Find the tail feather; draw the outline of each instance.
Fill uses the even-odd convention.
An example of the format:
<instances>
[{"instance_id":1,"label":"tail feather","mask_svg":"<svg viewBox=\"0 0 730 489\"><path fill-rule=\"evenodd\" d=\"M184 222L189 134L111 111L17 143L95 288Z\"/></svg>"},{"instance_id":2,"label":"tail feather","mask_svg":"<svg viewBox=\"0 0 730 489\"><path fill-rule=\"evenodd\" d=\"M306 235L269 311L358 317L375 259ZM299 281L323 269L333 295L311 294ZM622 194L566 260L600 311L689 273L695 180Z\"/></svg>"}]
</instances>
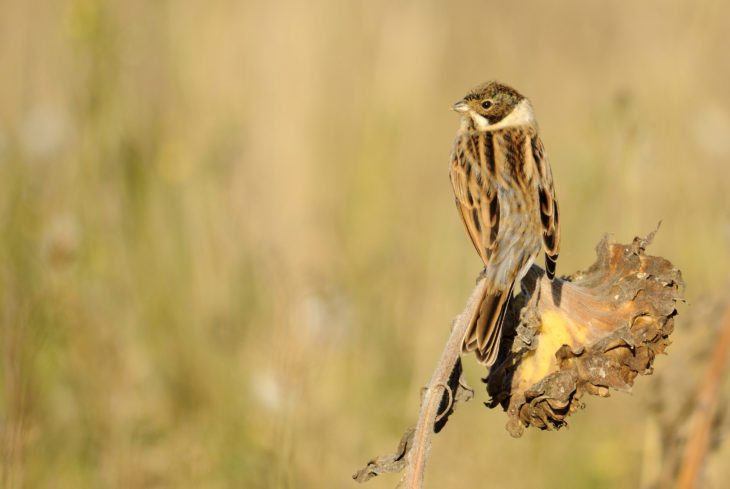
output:
<instances>
[{"instance_id":1,"label":"tail feather","mask_svg":"<svg viewBox=\"0 0 730 489\"><path fill-rule=\"evenodd\" d=\"M511 297L514 283L507 291L501 291L485 293L477 310L471 321L463 340L462 349L465 353L475 351L478 361L489 368L495 363L498 355L504 317Z\"/></svg>"},{"instance_id":2,"label":"tail feather","mask_svg":"<svg viewBox=\"0 0 730 489\"><path fill-rule=\"evenodd\" d=\"M558 256L557 254L551 255L547 253L545 255L545 265L546 271L548 278L552 281L555 275L556 268L556 264Z\"/></svg>"}]
</instances>

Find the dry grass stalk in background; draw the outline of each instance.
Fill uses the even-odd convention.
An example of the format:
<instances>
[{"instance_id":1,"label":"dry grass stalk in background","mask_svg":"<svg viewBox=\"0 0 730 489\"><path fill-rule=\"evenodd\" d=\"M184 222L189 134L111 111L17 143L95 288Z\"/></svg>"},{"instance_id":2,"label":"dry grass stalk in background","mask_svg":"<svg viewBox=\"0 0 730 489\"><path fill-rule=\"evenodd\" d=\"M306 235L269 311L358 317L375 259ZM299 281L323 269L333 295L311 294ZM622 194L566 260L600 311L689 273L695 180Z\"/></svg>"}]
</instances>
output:
<instances>
[{"instance_id":1,"label":"dry grass stalk in background","mask_svg":"<svg viewBox=\"0 0 730 489\"><path fill-rule=\"evenodd\" d=\"M505 321L505 335L499 360L486 379L493 406L502 405L510 418L506 428L514 436L520 436L526 427L533 426L543 429L559 428L566 425L565 418L581 406L581 398L586 393L606 397L610 389L629 390L637 374L651 374L654 357L666 348L683 287L681 275L666 259L645 255L645 249L653 237L654 233L645 238L635 238L631 245L614 244L604 238L597 247L597 261L586 271L550 283L540 268L534 265L523 284L523 291L512 303ZM409 489L421 488L432 432L442 428L457 396L465 391L460 380L459 346L469 317L484 286L481 279L473 291L466 308L457 318L434 374L425 390L416 427L406 431L396 453L372 460L352 477L362 483L380 473L406 470L400 484ZM437 420L439 409L444 414Z\"/></svg>"},{"instance_id":2,"label":"dry grass stalk in background","mask_svg":"<svg viewBox=\"0 0 730 489\"><path fill-rule=\"evenodd\" d=\"M716 343L705 379L696 397L691 420L691 430L683 455L676 486L677 489L689 489L697 487L700 471L703 466L711 441L712 428L715 421L721 382L730 349L730 306L728 306L722 318L722 327L719 338Z\"/></svg>"}]
</instances>

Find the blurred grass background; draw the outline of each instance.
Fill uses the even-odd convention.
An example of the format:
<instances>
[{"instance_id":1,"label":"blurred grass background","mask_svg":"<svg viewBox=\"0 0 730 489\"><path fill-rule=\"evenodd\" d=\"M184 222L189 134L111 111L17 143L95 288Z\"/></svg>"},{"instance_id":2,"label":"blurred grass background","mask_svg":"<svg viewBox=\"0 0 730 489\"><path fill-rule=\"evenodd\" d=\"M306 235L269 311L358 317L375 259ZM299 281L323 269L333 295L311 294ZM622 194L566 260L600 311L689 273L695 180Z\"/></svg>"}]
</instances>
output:
<instances>
[{"instance_id":1,"label":"blurred grass background","mask_svg":"<svg viewBox=\"0 0 730 489\"><path fill-rule=\"evenodd\" d=\"M730 258L730 102L727 22L730 5L722 0L621 2L334 1L193 1L7 0L0 2L0 237L1 453L3 487L104 488L293 488L354 487L349 475L370 457L394 448L403 429L415 419L419 388L428 378L454 315L461 310L481 265L456 214L447 175L448 155L458 121L447 108L475 84L494 77L513 85L532 98L551 160L561 207L563 245L558 272L569 273L592 263L594 245L605 231L625 242L665 221L650 251L670 258L684 273L691 302L726 281ZM644 474L648 416L644 400L655 377L639 378L634 394L588 401L588 409L573 416L569 432L528 434L515 441L504 431L505 416L479 406L485 397L474 362L466 361L466 372L479 397L462 408L436 439L427 476L428 487L637 487ZM729 475L717 454L706 475L719 488ZM393 487L396 476L371 480L370 489ZM675 346L687 335L680 316ZM658 360L658 370L672 362L672 355Z\"/></svg>"}]
</instances>

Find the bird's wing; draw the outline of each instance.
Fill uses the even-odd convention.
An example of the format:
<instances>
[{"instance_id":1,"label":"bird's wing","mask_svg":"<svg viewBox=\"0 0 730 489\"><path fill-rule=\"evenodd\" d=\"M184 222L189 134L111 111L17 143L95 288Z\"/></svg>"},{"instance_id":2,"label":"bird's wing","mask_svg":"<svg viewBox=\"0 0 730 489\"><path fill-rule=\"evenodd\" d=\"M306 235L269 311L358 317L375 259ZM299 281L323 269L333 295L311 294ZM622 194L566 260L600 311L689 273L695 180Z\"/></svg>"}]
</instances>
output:
<instances>
[{"instance_id":1,"label":"bird's wing","mask_svg":"<svg viewBox=\"0 0 730 489\"><path fill-rule=\"evenodd\" d=\"M551 168L545 152L543 144L538 135L534 134L531 139L532 151L538 174L538 190L540 207L539 211L542 228L542 240L546 258L546 271L550 280L554 277L560 242L559 219L557 199L555 193Z\"/></svg>"},{"instance_id":2,"label":"bird's wing","mask_svg":"<svg viewBox=\"0 0 730 489\"><path fill-rule=\"evenodd\" d=\"M494 249L499 229L499 217L500 209L494 175L494 157L492 134L488 132L462 135L457 138L451 158L450 169L450 177L458 209L472 242L486 266Z\"/></svg>"},{"instance_id":3,"label":"bird's wing","mask_svg":"<svg viewBox=\"0 0 730 489\"><path fill-rule=\"evenodd\" d=\"M452 154L450 168L450 177L458 209L472 242L485 265L489 266L496 244L500 222L500 208L495 176L494 147L493 135L490 131L461 135L457 139ZM477 357L481 363L490 366L495 362L499 349L502 321L512 293L512 282L507 289L493 288L494 284L489 284L470 323L462 342L462 348L464 352L476 351Z\"/></svg>"}]
</instances>

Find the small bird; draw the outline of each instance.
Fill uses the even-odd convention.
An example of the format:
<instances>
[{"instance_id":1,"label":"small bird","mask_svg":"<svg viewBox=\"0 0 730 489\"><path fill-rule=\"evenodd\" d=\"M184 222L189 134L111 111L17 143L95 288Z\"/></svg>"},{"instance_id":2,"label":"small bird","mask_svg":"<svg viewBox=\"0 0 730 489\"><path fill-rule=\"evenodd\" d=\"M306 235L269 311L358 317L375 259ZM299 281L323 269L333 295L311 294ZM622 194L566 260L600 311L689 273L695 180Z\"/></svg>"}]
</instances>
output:
<instances>
[{"instance_id":1,"label":"small bird","mask_svg":"<svg viewBox=\"0 0 730 489\"><path fill-rule=\"evenodd\" d=\"M494 364L498 355L504 316L515 285L524 277L542 248L545 253L545 266L548 277L553 280L559 248L558 209L551 170L539 133L531 102L511 87L492 80L474 88L464 98L453 105L452 109L461 114L461 124L451 153L450 176L457 207L470 238L485 266L486 290L463 339L462 352L475 352L479 362L489 368Z\"/></svg>"}]
</instances>

